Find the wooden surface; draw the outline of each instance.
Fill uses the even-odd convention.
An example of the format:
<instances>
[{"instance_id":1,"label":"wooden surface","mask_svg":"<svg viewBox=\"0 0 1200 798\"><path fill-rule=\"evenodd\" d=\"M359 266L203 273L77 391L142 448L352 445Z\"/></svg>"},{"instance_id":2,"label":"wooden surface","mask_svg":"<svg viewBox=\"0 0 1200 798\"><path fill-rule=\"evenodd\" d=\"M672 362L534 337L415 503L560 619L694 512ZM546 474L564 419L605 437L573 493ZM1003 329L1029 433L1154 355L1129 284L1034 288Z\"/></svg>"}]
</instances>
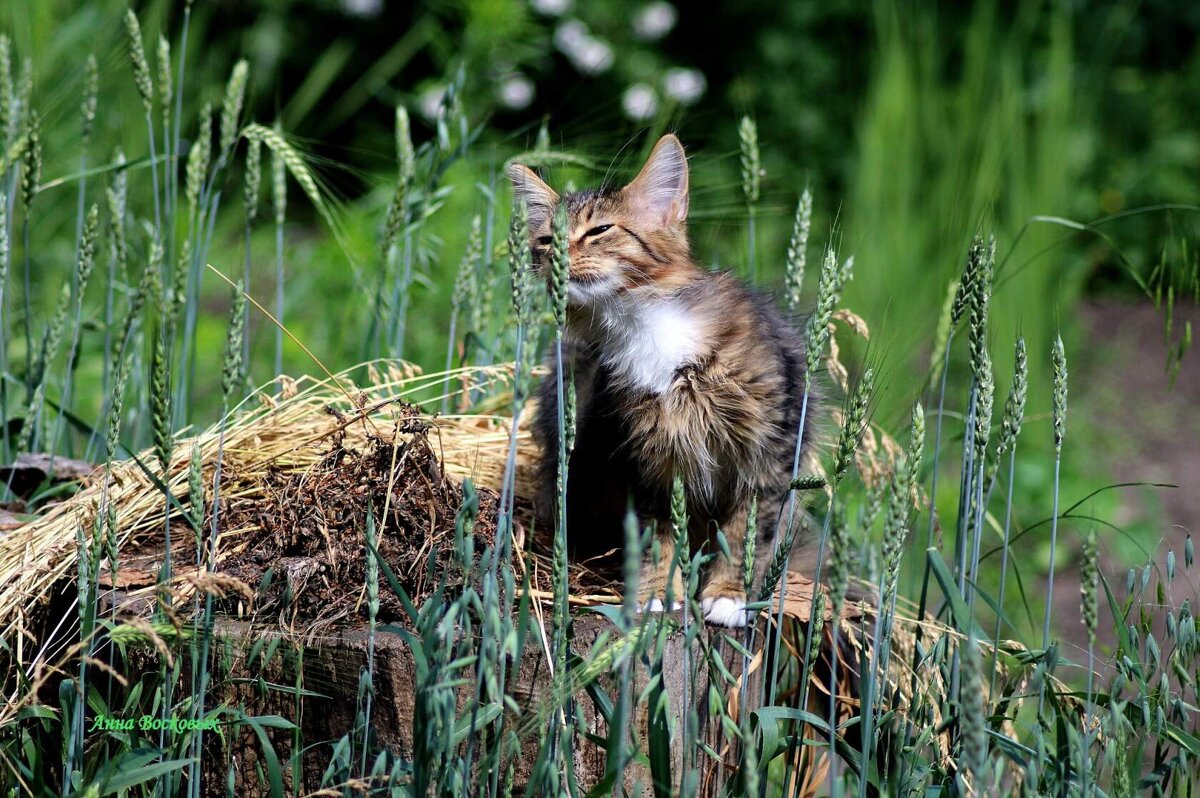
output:
<instances>
[{"instance_id":1,"label":"wooden surface","mask_svg":"<svg viewBox=\"0 0 1200 798\"><path fill-rule=\"evenodd\" d=\"M266 731L284 769L285 792L306 794L320 790L336 743L355 727L360 677L367 665L368 635L365 629L306 630L301 641L260 620L254 624L218 614L209 669L213 676L206 705L239 708L249 716L277 715L298 725L304 749L297 778L289 766L293 732L269 727ZM726 738L719 718L710 718L709 668L702 658L708 647L740 684L744 657L724 639L727 633L742 641L743 631L704 626L694 646L691 670L682 632L667 637L662 659L662 681L668 698L673 778L680 774L686 730L681 708L693 706L701 738L720 760L697 750L696 762L701 766L698 796L718 795L741 755L737 745ZM371 718L374 749L385 748L402 761L414 760L415 669L411 650L399 634L379 630L375 642L375 695ZM242 727L231 733L205 735L203 793L224 797L231 767L238 798L269 794L267 783L258 774L262 747L253 729ZM509 674L506 690L526 717L552 700L553 679L538 640L529 639L518 672ZM610 733L591 696L580 691L576 705L586 734L577 735L573 762L578 783L587 790L604 776L607 752L586 737L607 738ZM102 603L138 616L153 610L153 592L131 566L115 578L103 579ZM571 653L585 660L603 636L614 640L617 631L607 619L595 613L579 612L572 622ZM645 661L633 663L630 694L635 704L631 731L643 744L647 737L647 701L637 701L651 678ZM551 721L522 735L522 754L514 772L514 792L522 795L541 743L551 725ZM790 572L784 601L790 618L806 621L811 603L812 582ZM649 767L632 760L625 770L625 793L632 796L653 796ZM470 671L459 674L471 684L457 693L458 717L466 715L474 694L474 676ZM763 668L756 662L746 683L753 700L760 694ZM613 702L620 692L616 674L605 674L597 682ZM731 686L723 680L713 686L726 705L735 700ZM187 692L192 681L187 662L178 688ZM755 648L759 648L770 625L761 618ZM827 710L823 703L809 708L823 715ZM515 720L505 726L510 730L528 722ZM304 692L298 701L296 687Z\"/></svg>"},{"instance_id":2,"label":"wooden surface","mask_svg":"<svg viewBox=\"0 0 1200 798\"><path fill-rule=\"evenodd\" d=\"M299 724L306 747L299 786L301 794L319 789L334 743L354 727L360 674L367 661L368 636L365 631L344 631L304 648L302 659L296 644L238 621L220 620L216 630L218 667L229 670L218 677L210 702L241 706L250 715L276 714ZM375 694L372 721L376 744L409 761L413 757L414 669L411 650L396 633L377 632ZM680 772L684 728L680 715L687 684L707 744L733 762L738 753L722 736L720 721L707 722L709 686L706 667L695 667L691 679L687 678L683 634L668 637L663 659L663 678L672 717L672 773ZM226 749L213 734L205 752L206 794L224 796L229 762L235 769L235 789L240 798L268 793L256 774L261 747L251 729L243 729L238 737L228 736ZM517 673L509 677L508 692L525 711L550 695L552 679L543 656L528 650ZM607 758L603 749L579 735L574 753L574 766L580 785L587 789L603 777ZM584 658L603 633L615 631L607 620L595 615L580 615L573 622L572 652ZM522 738L523 754L516 768L514 784L522 793L544 733L536 731ZM653 796L649 769L632 761L625 772L625 785L629 795ZM700 753L704 768L701 795L714 795L731 771ZM578 705L586 731L602 739L609 731L588 696L581 695ZM734 676L742 671L742 655L721 639L719 632L703 631ZM268 730L284 767L291 752L291 732ZM643 701L637 705L633 722L637 738L645 741L647 707ZM631 695L635 701L650 677L645 667L634 667ZM269 685L294 688L299 672L303 689L320 695L301 698L298 714L295 695ZM605 676L598 681L615 701L618 689L615 677ZM459 715L465 714L472 687L458 695ZM750 694L758 692L758 670L750 678ZM286 788L291 791L292 774L286 773ZM717 686L727 697L728 685Z\"/></svg>"}]
</instances>

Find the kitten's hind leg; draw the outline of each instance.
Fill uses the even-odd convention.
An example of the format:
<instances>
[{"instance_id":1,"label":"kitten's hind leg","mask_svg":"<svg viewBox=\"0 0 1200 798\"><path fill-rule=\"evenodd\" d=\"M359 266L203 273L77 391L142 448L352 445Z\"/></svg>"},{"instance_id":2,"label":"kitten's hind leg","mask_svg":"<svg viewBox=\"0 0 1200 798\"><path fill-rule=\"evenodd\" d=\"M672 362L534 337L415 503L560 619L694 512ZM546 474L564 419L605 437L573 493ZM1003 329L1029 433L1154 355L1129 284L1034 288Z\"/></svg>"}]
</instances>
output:
<instances>
[{"instance_id":1,"label":"kitten's hind leg","mask_svg":"<svg viewBox=\"0 0 1200 798\"><path fill-rule=\"evenodd\" d=\"M744 541L746 530L746 508L739 508L723 527L729 550L728 558L723 552L717 552L715 561L709 568L701 594L701 608L704 613L706 622L716 625L736 628L748 625L754 617L753 611L746 610Z\"/></svg>"}]
</instances>

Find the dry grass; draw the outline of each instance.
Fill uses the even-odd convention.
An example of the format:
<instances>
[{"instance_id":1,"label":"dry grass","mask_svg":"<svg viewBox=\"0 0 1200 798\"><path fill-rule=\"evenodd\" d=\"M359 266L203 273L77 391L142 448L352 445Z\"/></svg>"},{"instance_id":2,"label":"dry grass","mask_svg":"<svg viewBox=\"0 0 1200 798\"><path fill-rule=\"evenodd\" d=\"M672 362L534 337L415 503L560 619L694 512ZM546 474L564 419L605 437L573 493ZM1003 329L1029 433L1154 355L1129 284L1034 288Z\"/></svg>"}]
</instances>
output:
<instances>
[{"instance_id":1,"label":"dry grass","mask_svg":"<svg viewBox=\"0 0 1200 798\"><path fill-rule=\"evenodd\" d=\"M109 476L98 470L75 495L0 539L0 634L11 640L33 608L47 603L55 586L69 580L76 565L76 531L81 528L90 536L106 492L115 509L121 550L135 550L162 535L164 498L149 473L163 481L182 507L187 505L189 459L193 445L199 445L207 493L212 488L211 476L220 452L223 470L222 501L229 504L260 496L269 473L301 473L322 462L335 436L345 448L365 451L373 439L399 444L415 434L398 432L397 417L405 402L439 389L446 375L422 375L409 368L370 364L371 385L355 386L345 372L332 379L280 377L280 395L276 397L274 382L253 393L227 420L223 435L220 423L193 437L178 439L165 478L147 454L115 464ZM424 416L432 426L429 435L448 477L470 478L483 488L499 488L509 434L509 418L489 415ZM495 389L511 378L510 366L458 369L453 376L459 385ZM517 480L519 493L525 496L532 453L527 435L519 436ZM235 550L238 540L254 530L223 527L218 534L218 560ZM176 507L172 519L185 523Z\"/></svg>"}]
</instances>

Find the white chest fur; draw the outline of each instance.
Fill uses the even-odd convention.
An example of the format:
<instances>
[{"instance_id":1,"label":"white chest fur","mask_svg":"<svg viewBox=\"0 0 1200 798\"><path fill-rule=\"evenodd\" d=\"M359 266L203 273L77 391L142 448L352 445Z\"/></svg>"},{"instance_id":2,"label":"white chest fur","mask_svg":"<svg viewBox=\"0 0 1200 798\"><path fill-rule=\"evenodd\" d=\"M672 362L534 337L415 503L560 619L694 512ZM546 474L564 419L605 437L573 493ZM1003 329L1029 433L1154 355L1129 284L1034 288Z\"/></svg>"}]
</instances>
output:
<instances>
[{"instance_id":1,"label":"white chest fur","mask_svg":"<svg viewBox=\"0 0 1200 798\"><path fill-rule=\"evenodd\" d=\"M667 299L649 303L632 301L619 302L604 309L601 324L603 332L601 356L617 380L631 387L659 394L669 390L680 367L695 359L702 351L702 321L693 311L674 300Z\"/></svg>"}]
</instances>

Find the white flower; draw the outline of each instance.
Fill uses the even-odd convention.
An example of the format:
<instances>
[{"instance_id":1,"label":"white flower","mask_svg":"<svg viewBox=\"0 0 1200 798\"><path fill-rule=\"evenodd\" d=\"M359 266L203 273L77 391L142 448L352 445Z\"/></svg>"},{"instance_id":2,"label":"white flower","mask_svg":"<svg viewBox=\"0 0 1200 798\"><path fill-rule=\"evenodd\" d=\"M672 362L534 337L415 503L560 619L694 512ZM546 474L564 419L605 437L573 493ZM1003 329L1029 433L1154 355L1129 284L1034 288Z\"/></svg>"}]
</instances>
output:
<instances>
[{"instance_id":1,"label":"white flower","mask_svg":"<svg viewBox=\"0 0 1200 798\"><path fill-rule=\"evenodd\" d=\"M548 16L560 16L568 11L572 9L573 4L572 0L531 0L532 7L539 13Z\"/></svg>"},{"instance_id":2,"label":"white flower","mask_svg":"<svg viewBox=\"0 0 1200 798\"><path fill-rule=\"evenodd\" d=\"M614 58L613 50L607 42L591 35L586 25L578 19L569 19L559 25L554 34L554 42L556 47L563 52L577 69L584 74L593 75L604 72L612 65Z\"/></svg>"},{"instance_id":3,"label":"white flower","mask_svg":"<svg viewBox=\"0 0 1200 798\"><path fill-rule=\"evenodd\" d=\"M612 65L614 58L613 50L607 43L600 39L588 36L580 45L574 54L572 60L577 69L584 74L593 75L604 72Z\"/></svg>"},{"instance_id":4,"label":"white flower","mask_svg":"<svg viewBox=\"0 0 1200 798\"><path fill-rule=\"evenodd\" d=\"M447 90L445 86L432 86L422 91L418 101L418 108L422 116L429 120L435 120L438 115L444 99Z\"/></svg>"},{"instance_id":5,"label":"white flower","mask_svg":"<svg viewBox=\"0 0 1200 798\"><path fill-rule=\"evenodd\" d=\"M589 38L589 32L586 25L578 19L569 19L558 25L554 34L554 44L560 51L569 56L579 47L581 43Z\"/></svg>"},{"instance_id":6,"label":"white flower","mask_svg":"<svg viewBox=\"0 0 1200 798\"><path fill-rule=\"evenodd\" d=\"M505 77L498 83L496 92L499 103L509 109L517 110L525 108L532 102L535 92L534 84L528 78L521 74L516 74Z\"/></svg>"},{"instance_id":7,"label":"white flower","mask_svg":"<svg viewBox=\"0 0 1200 798\"><path fill-rule=\"evenodd\" d=\"M348 15L363 18L372 18L378 16L383 7L383 0L342 0L343 11Z\"/></svg>"},{"instance_id":8,"label":"white flower","mask_svg":"<svg viewBox=\"0 0 1200 798\"><path fill-rule=\"evenodd\" d=\"M706 88L706 80L704 74L698 70L685 68L671 68L665 74L663 80L663 90L666 95L685 105L693 103L702 96Z\"/></svg>"},{"instance_id":9,"label":"white flower","mask_svg":"<svg viewBox=\"0 0 1200 798\"><path fill-rule=\"evenodd\" d=\"M657 0L642 7L633 18L633 29L636 36L642 40L651 41L659 39L668 33L676 24L678 17L678 11L669 3L661 0Z\"/></svg>"},{"instance_id":10,"label":"white flower","mask_svg":"<svg viewBox=\"0 0 1200 798\"><path fill-rule=\"evenodd\" d=\"M635 120L645 120L651 117L656 113L658 106L658 98L653 88L645 83L637 83L628 87L622 95L622 105L626 115Z\"/></svg>"}]
</instances>

